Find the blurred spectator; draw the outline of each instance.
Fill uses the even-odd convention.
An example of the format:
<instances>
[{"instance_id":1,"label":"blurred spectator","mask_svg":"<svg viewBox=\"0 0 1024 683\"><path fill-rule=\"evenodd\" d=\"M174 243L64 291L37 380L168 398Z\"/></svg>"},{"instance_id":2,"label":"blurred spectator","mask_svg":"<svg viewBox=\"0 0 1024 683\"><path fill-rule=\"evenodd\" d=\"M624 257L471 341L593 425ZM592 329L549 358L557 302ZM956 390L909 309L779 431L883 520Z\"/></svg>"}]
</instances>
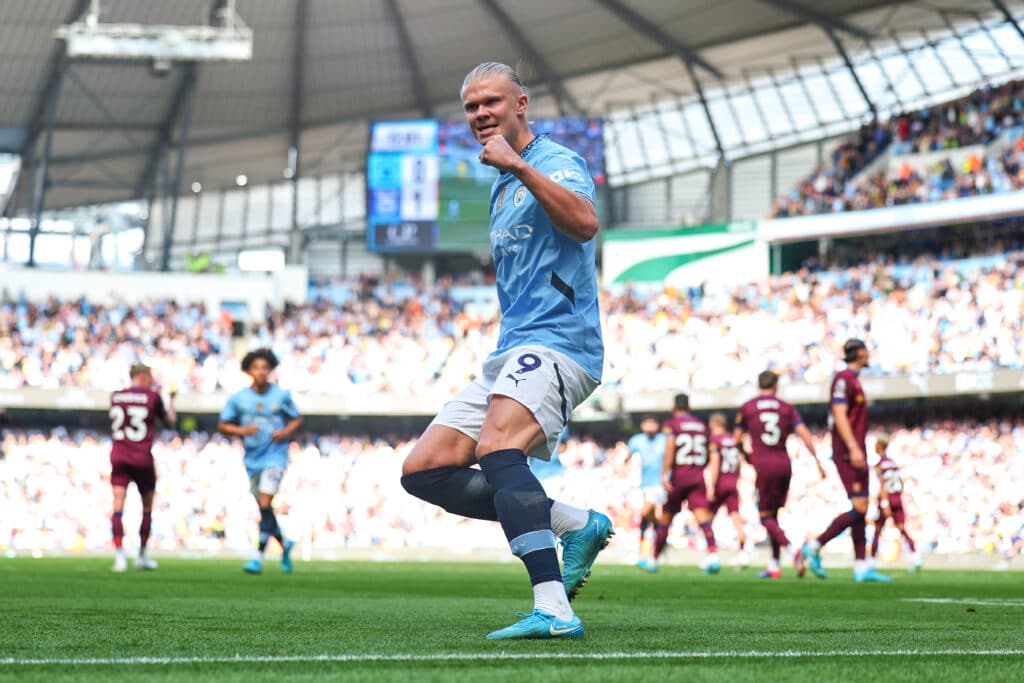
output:
<instances>
[{"instance_id":1,"label":"blurred spectator","mask_svg":"<svg viewBox=\"0 0 1024 683\"><path fill-rule=\"evenodd\" d=\"M399 484L400 466L413 441L393 442L327 434L291 446L291 461L277 505L282 527L308 549L326 557L342 556L347 548L370 548L387 551L421 547L450 549L451 538L459 541L458 553L507 546L498 525L451 516L406 494ZM1019 510L1024 488L1024 422L976 424L946 421L911 429L891 428L890 456L901 466L910 528L923 549L945 554L1007 551L1024 520ZM0 521L0 547L17 553L101 551L110 549L109 439L90 433L71 434L59 429L49 433L9 431L3 435L0 486L5 506ZM159 476L151 546L158 550L203 554L251 550L257 515L237 444L203 434L180 437L166 433L154 449ZM570 503L609 511L618 529L635 533L640 506L639 463L628 458L624 441L608 445L571 437L559 450L564 476L548 480L559 488L549 493ZM837 475L820 481L808 453L795 454L793 487L781 522L795 539L817 529L819 522L847 503ZM767 542L757 519L752 468L744 467L741 479L741 511L748 523L747 533L757 543ZM701 535L686 513L677 523L671 540L676 547L699 547ZM735 547L735 531L725 515L716 520L716 534L724 548ZM138 497L131 495L125 513L125 526L134 528L141 513ZM819 442L818 455L825 462L831 453L827 435ZM890 556L898 547L895 539L887 538L882 551ZM844 552L842 541L833 552Z\"/></svg>"}]
</instances>

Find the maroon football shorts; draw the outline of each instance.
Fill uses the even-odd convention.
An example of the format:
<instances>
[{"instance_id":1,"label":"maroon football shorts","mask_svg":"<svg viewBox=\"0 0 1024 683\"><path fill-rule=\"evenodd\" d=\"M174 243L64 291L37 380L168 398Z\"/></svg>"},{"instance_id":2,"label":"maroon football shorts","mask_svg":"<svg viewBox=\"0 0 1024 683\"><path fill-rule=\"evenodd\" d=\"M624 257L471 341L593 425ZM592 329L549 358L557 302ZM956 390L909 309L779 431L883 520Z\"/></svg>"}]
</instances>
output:
<instances>
[{"instance_id":1,"label":"maroon football shorts","mask_svg":"<svg viewBox=\"0 0 1024 683\"><path fill-rule=\"evenodd\" d=\"M889 494L888 498L889 502L889 514L893 521L898 526L903 526L905 523L906 516L902 501L901 494Z\"/></svg>"},{"instance_id":2,"label":"maroon football shorts","mask_svg":"<svg viewBox=\"0 0 1024 683\"><path fill-rule=\"evenodd\" d=\"M739 512L739 501L738 492L734 484L723 488L720 487L715 490L715 499L710 502L710 512L714 515L723 505L730 515Z\"/></svg>"},{"instance_id":3,"label":"maroon football shorts","mask_svg":"<svg viewBox=\"0 0 1024 683\"><path fill-rule=\"evenodd\" d=\"M127 487L133 481L136 485L141 496L155 491L156 479L156 472L153 464L143 465L112 461L111 484L115 487Z\"/></svg>"},{"instance_id":4,"label":"maroon football shorts","mask_svg":"<svg viewBox=\"0 0 1024 683\"><path fill-rule=\"evenodd\" d=\"M788 457L762 458L754 462L756 474L756 488L758 496L758 507L760 511L773 512L784 507L787 499L792 473L790 461Z\"/></svg>"},{"instance_id":5,"label":"maroon football shorts","mask_svg":"<svg viewBox=\"0 0 1024 683\"><path fill-rule=\"evenodd\" d=\"M671 476L672 489L668 496L668 500L664 507L664 511L674 515L680 512L684 500L691 511L700 508L707 510L710 506L706 493L706 486L703 476L703 470L697 470L689 468L675 468Z\"/></svg>"}]
</instances>

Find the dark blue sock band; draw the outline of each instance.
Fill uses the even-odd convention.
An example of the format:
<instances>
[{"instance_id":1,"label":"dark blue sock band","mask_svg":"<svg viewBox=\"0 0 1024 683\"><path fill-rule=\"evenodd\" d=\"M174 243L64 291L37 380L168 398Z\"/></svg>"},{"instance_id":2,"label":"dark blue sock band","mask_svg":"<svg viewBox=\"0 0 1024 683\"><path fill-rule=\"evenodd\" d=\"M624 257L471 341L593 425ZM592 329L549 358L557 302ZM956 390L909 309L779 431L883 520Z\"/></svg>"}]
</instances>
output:
<instances>
[{"instance_id":1,"label":"dark blue sock band","mask_svg":"<svg viewBox=\"0 0 1024 683\"><path fill-rule=\"evenodd\" d=\"M490 453L478 459L488 482L494 489L494 506L513 553L522 559L530 575L533 586L548 581L562 581L555 546L555 539L551 529L550 503L540 483L530 470L525 453L516 449L507 449Z\"/></svg>"}]
</instances>

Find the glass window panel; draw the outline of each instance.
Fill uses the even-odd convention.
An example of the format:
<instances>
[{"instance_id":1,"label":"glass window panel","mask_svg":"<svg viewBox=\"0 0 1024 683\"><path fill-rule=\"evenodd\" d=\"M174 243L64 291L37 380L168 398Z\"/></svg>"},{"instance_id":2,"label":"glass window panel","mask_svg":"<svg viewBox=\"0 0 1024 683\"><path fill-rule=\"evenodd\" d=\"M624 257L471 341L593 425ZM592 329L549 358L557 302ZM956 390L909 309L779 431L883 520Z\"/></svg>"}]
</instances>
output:
<instances>
[{"instance_id":1,"label":"glass window panel","mask_svg":"<svg viewBox=\"0 0 1024 683\"><path fill-rule=\"evenodd\" d=\"M914 61L916 67L930 90L934 93L940 93L954 86L950 79L946 70L936 56L935 52L929 47L923 47L913 53L911 57Z\"/></svg>"},{"instance_id":2,"label":"glass window panel","mask_svg":"<svg viewBox=\"0 0 1024 683\"><path fill-rule=\"evenodd\" d=\"M222 196L221 192L203 192L197 196L199 203L199 216L195 234L197 240L214 238L218 234L220 227L220 213L219 204Z\"/></svg>"},{"instance_id":3,"label":"glass window panel","mask_svg":"<svg viewBox=\"0 0 1024 683\"><path fill-rule=\"evenodd\" d=\"M72 236L64 234L39 233L35 242L35 260L37 264L67 267L71 265Z\"/></svg>"},{"instance_id":4,"label":"glass window panel","mask_svg":"<svg viewBox=\"0 0 1024 683\"><path fill-rule=\"evenodd\" d=\"M29 259L30 238L28 234L17 232L12 232L7 235L6 254L8 263L27 263Z\"/></svg>"},{"instance_id":5,"label":"glass window panel","mask_svg":"<svg viewBox=\"0 0 1024 683\"><path fill-rule=\"evenodd\" d=\"M617 126L619 148L620 148L624 165L626 170L633 170L644 166L645 162L641 148L639 136L635 122L630 120L626 122L620 122Z\"/></svg>"},{"instance_id":6,"label":"glass window panel","mask_svg":"<svg viewBox=\"0 0 1024 683\"><path fill-rule=\"evenodd\" d=\"M779 90L780 96L784 99L797 127L798 131L803 132L814 130L819 126L812 108L799 84L794 79L780 84Z\"/></svg>"},{"instance_id":7,"label":"glass window panel","mask_svg":"<svg viewBox=\"0 0 1024 683\"><path fill-rule=\"evenodd\" d=\"M274 231L284 231L290 229L292 218L292 182L274 184L271 189L272 199L272 211L270 228Z\"/></svg>"},{"instance_id":8,"label":"glass window panel","mask_svg":"<svg viewBox=\"0 0 1024 683\"><path fill-rule=\"evenodd\" d=\"M993 42L985 32L979 29L963 35L963 43L981 66L983 72L988 76L1002 75L1007 69L1006 61L1000 54Z\"/></svg>"},{"instance_id":9,"label":"glass window panel","mask_svg":"<svg viewBox=\"0 0 1024 683\"><path fill-rule=\"evenodd\" d=\"M1008 57L1016 69L1024 66L1024 36L1019 35L1015 29L1007 24L1003 23L990 29L994 40L1001 49L1004 54Z\"/></svg>"},{"instance_id":10,"label":"glass window panel","mask_svg":"<svg viewBox=\"0 0 1024 683\"><path fill-rule=\"evenodd\" d=\"M246 218L245 214L247 193L243 190L233 190L224 193L224 207L222 237L227 238L240 236L243 232L243 224Z\"/></svg>"},{"instance_id":11,"label":"glass window panel","mask_svg":"<svg viewBox=\"0 0 1024 683\"><path fill-rule=\"evenodd\" d=\"M659 124L659 118L655 112L648 111L640 115L638 122L638 128L641 140L645 150L648 162L651 166L655 166L666 163L669 159L668 146Z\"/></svg>"},{"instance_id":12,"label":"glass window panel","mask_svg":"<svg viewBox=\"0 0 1024 683\"><path fill-rule=\"evenodd\" d=\"M956 80L958 85L975 84L979 85L978 81L982 76L959 44L955 39L947 39L940 43L937 48L941 58L946 64Z\"/></svg>"},{"instance_id":13,"label":"glass window panel","mask_svg":"<svg viewBox=\"0 0 1024 683\"><path fill-rule=\"evenodd\" d=\"M366 217L365 176L361 173L348 173L346 176L343 191L343 204L342 208L344 220L349 221L360 219Z\"/></svg>"},{"instance_id":14,"label":"glass window panel","mask_svg":"<svg viewBox=\"0 0 1024 683\"><path fill-rule=\"evenodd\" d=\"M902 101L906 103L912 102L925 94L920 82L913 72L905 56L897 52L880 59L882 69L897 90Z\"/></svg>"},{"instance_id":15,"label":"glass window panel","mask_svg":"<svg viewBox=\"0 0 1024 683\"><path fill-rule=\"evenodd\" d=\"M869 110L850 72L844 68L840 68L827 71L829 79L843 103L844 108L851 117L857 117L865 113Z\"/></svg>"},{"instance_id":16,"label":"glass window panel","mask_svg":"<svg viewBox=\"0 0 1024 683\"><path fill-rule=\"evenodd\" d=\"M792 133L793 129L778 92L774 87L764 87L755 91L755 96L763 111L767 120L771 136L779 136Z\"/></svg>"},{"instance_id":17,"label":"glass window panel","mask_svg":"<svg viewBox=\"0 0 1024 683\"><path fill-rule=\"evenodd\" d=\"M805 86L808 92L813 99L816 110L821 117L822 121L826 123L843 119L845 115L823 74L819 71L810 71L803 75Z\"/></svg>"},{"instance_id":18,"label":"glass window panel","mask_svg":"<svg viewBox=\"0 0 1024 683\"><path fill-rule=\"evenodd\" d=\"M732 95L732 102L744 139L749 143L762 141L768 137L768 132L756 107L754 99L748 92L742 91Z\"/></svg>"},{"instance_id":19,"label":"glass window panel","mask_svg":"<svg viewBox=\"0 0 1024 683\"><path fill-rule=\"evenodd\" d=\"M248 220L246 230L246 234L260 233L265 232L267 228L269 219L269 198L270 186L266 185L255 186L250 189L249 198Z\"/></svg>"},{"instance_id":20,"label":"glass window panel","mask_svg":"<svg viewBox=\"0 0 1024 683\"><path fill-rule=\"evenodd\" d=\"M712 133L708 124L707 117L700 102L692 101L685 105L683 112L685 121L691 137L695 145L697 154L715 153L717 151Z\"/></svg>"},{"instance_id":21,"label":"glass window panel","mask_svg":"<svg viewBox=\"0 0 1024 683\"><path fill-rule=\"evenodd\" d=\"M319 178L303 177L298 181L297 185L298 213L300 225L305 226L313 224L317 221L318 215L319 198L318 193Z\"/></svg>"},{"instance_id":22,"label":"glass window panel","mask_svg":"<svg viewBox=\"0 0 1024 683\"><path fill-rule=\"evenodd\" d=\"M686 126L682 113L677 107L669 105L673 108L663 108L660 112L661 124L665 131L669 155L673 159L690 158L694 152L687 133Z\"/></svg>"},{"instance_id":23,"label":"glass window panel","mask_svg":"<svg viewBox=\"0 0 1024 683\"><path fill-rule=\"evenodd\" d=\"M744 141L741 134L728 102L722 96L709 99L708 105L724 149L732 149L742 145Z\"/></svg>"},{"instance_id":24,"label":"glass window panel","mask_svg":"<svg viewBox=\"0 0 1024 683\"><path fill-rule=\"evenodd\" d=\"M193 231L193 224L195 217L195 200L193 196L184 196L179 198L175 216L175 231L173 237L173 244L179 244L191 241Z\"/></svg>"},{"instance_id":25,"label":"glass window panel","mask_svg":"<svg viewBox=\"0 0 1024 683\"><path fill-rule=\"evenodd\" d=\"M333 225L339 223L341 219L341 213L340 209L341 203L341 184L339 176L335 174L321 176L321 184L320 197L321 203L319 215L319 220L322 225Z\"/></svg>"}]
</instances>

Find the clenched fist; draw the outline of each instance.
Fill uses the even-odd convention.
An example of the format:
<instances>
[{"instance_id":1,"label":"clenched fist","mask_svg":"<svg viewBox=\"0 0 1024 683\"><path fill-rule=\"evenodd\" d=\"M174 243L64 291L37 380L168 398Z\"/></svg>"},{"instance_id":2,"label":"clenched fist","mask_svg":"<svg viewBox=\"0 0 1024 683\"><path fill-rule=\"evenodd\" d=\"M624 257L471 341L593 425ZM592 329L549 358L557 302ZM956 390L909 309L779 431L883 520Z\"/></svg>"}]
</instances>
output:
<instances>
[{"instance_id":1,"label":"clenched fist","mask_svg":"<svg viewBox=\"0 0 1024 683\"><path fill-rule=\"evenodd\" d=\"M489 138L485 144L479 156L481 163L495 168L504 173L513 170L522 160L519 154L512 148L504 137L499 134Z\"/></svg>"}]
</instances>

